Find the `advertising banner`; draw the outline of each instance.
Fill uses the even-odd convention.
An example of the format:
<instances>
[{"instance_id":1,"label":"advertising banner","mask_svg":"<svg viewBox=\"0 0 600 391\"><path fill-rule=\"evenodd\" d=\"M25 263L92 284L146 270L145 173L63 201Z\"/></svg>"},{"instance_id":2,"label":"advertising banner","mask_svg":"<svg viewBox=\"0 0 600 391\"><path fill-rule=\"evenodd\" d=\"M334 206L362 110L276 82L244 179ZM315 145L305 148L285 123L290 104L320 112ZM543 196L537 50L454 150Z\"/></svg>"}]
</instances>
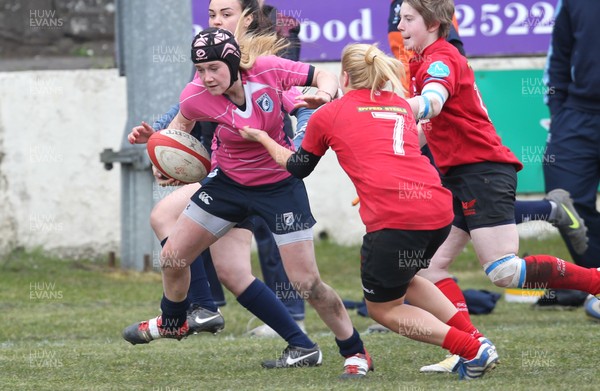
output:
<instances>
[{"instance_id":1,"label":"advertising banner","mask_svg":"<svg viewBox=\"0 0 600 391\"><path fill-rule=\"evenodd\" d=\"M556 0L543 1L531 0L456 0L456 14L467 55L472 57L481 56L501 56L543 54L547 52L553 25ZM385 51L389 51L387 39L388 28L387 24L390 1L383 0L268 0L267 3L276 7L280 15L297 19L301 24L300 38L302 42L301 59L305 61L339 61L341 51L346 44L354 42L378 43ZM194 25L197 30L208 25L208 0L192 0Z\"/></svg>"},{"instance_id":2,"label":"advertising banner","mask_svg":"<svg viewBox=\"0 0 600 391\"><path fill-rule=\"evenodd\" d=\"M367 43L380 42L381 46L385 51L389 51L387 40L387 18L389 3L385 1L361 0L330 0L326 1L306 0L270 0L265 3L275 7L280 15L297 19L301 24L300 38L302 42L301 51L301 61L339 61L341 52L345 45L354 42L363 42ZM208 25L208 1L193 0L193 18L194 24L204 27Z\"/></svg>"},{"instance_id":3,"label":"advertising banner","mask_svg":"<svg viewBox=\"0 0 600 391\"><path fill-rule=\"evenodd\" d=\"M459 32L468 56L517 55L546 54L548 49L553 26L556 0L550 1L522 0L488 1L482 0L456 0L456 14L459 26Z\"/></svg>"}]
</instances>

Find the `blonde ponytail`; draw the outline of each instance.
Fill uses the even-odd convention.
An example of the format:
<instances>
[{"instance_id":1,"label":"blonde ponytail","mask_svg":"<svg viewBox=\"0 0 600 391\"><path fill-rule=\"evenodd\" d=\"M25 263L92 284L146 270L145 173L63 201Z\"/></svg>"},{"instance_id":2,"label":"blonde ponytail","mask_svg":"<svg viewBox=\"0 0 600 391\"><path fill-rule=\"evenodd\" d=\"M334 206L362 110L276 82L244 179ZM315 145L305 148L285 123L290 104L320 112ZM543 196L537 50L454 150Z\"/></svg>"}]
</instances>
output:
<instances>
[{"instance_id":1,"label":"blonde ponytail","mask_svg":"<svg viewBox=\"0 0 600 391\"><path fill-rule=\"evenodd\" d=\"M374 92L390 88L404 97L405 91L400 80L404 77L404 67L400 61L387 55L375 45L363 44L356 43L347 45L342 52L342 70L348 74L350 87L356 89L371 89L371 99L374 99Z\"/></svg>"},{"instance_id":2,"label":"blonde ponytail","mask_svg":"<svg viewBox=\"0 0 600 391\"><path fill-rule=\"evenodd\" d=\"M262 31L246 32L241 23L247 15L251 13L251 9L246 9L243 13L236 28L235 36L240 48L241 56L240 68L246 70L251 68L254 64L258 56L275 55L281 52L289 46L289 42L285 38L278 36L275 31Z\"/></svg>"}]
</instances>

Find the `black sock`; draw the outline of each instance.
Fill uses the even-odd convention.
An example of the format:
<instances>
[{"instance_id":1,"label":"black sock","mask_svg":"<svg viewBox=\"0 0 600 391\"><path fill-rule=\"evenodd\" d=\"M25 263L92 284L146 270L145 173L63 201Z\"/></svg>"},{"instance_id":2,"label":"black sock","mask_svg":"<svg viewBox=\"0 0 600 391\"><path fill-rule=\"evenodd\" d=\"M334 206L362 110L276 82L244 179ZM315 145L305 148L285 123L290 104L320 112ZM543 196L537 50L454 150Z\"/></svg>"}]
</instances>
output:
<instances>
[{"instance_id":1,"label":"black sock","mask_svg":"<svg viewBox=\"0 0 600 391\"><path fill-rule=\"evenodd\" d=\"M189 306L189 302L187 298L180 302L173 302L166 298L164 294L163 295L161 302L162 319L161 328L166 329L176 329L180 327L185 323L187 315L187 310Z\"/></svg>"},{"instance_id":2,"label":"black sock","mask_svg":"<svg viewBox=\"0 0 600 391\"><path fill-rule=\"evenodd\" d=\"M341 341L336 338L335 340L339 348L340 354L345 357L349 357L359 353L365 354L364 346L359 334L356 329L353 329L353 333L351 337L345 340Z\"/></svg>"},{"instance_id":3,"label":"black sock","mask_svg":"<svg viewBox=\"0 0 600 391\"><path fill-rule=\"evenodd\" d=\"M191 278L190 283L190 287L188 291L188 299L192 305L196 305L211 311L216 312L218 308L213 299L204 266L204 256L208 253L208 249L195 259L195 261L190 266Z\"/></svg>"}]
</instances>

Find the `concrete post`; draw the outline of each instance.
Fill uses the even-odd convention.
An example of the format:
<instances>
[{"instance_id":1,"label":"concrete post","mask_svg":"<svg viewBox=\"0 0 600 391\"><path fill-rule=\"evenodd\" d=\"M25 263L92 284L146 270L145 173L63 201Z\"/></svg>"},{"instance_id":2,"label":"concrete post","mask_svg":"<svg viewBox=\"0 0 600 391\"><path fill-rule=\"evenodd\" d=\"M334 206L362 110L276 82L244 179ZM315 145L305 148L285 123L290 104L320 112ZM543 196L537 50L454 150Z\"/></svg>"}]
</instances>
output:
<instances>
[{"instance_id":1,"label":"concrete post","mask_svg":"<svg viewBox=\"0 0 600 391\"><path fill-rule=\"evenodd\" d=\"M151 257L153 265L157 266L160 246L153 233L149 224L149 218L152 207L158 200L156 189L144 145L131 146L125 138L132 128L143 120L151 124L179 100L179 93L190 78L193 67L190 58L190 48L193 32L190 0L118 0L116 18L119 72L127 78L127 93L128 115L120 151L105 150L101 155L101 160L109 170L115 162L121 163L121 190L122 194L121 213L121 267L139 270L144 269L144 258Z\"/></svg>"}]
</instances>

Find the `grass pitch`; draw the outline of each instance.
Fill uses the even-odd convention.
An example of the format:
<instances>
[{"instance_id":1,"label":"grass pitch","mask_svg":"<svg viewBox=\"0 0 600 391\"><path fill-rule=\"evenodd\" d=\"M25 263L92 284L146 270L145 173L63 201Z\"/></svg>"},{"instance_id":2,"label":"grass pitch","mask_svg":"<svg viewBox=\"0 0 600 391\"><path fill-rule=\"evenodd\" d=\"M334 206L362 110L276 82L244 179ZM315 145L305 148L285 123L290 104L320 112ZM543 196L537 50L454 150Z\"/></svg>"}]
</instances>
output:
<instances>
[{"instance_id":1,"label":"grass pitch","mask_svg":"<svg viewBox=\"0 0 600 391\"><path fill-rule=\"evenodd\" d=\"M16 253L0 262L0 390L152 390L156 391L195 390L451 390L598 390L596 339L600 325L588 319L581 308L571 311L534 311L528 304L508 303L502 298L492 314L473 317L475 323L497 345L501 362L497 369L482 379L470 382L459 382L456 375L419 374L418 367L441 360L446 353L441 348L412 341L392 333L363 335L365 343L374 359L376 371L360 381L339 381L342 363L332 336L313 310L308 307L306 323L309 334L323 349L324 364L317 368L266 370L260 367L260 360L277 356L286 345L281 339L259 339L244 337L246 331L260 324L228 294L228 304L221 309L226 319L226 328L221 334L192 336L183 341L159 340L148 345L132 346L121 339L121 330L131 323L158 315L162 288L159 273L140 273L108 269L100 262L65 261L49 258L40 253ZM317 246L317 255L323 279L330 284L346 299L361 300L357 247L342 247L321 241ZM452 267L462 288L486 289L501 292L489 282L475 260L472 250L467 250ZM521 242L521 252L548 253L569 258L559 237L544 241L530 240ZM364 331L373 322L350 311L357 330Z\"/></svg>"}]
</instances>

